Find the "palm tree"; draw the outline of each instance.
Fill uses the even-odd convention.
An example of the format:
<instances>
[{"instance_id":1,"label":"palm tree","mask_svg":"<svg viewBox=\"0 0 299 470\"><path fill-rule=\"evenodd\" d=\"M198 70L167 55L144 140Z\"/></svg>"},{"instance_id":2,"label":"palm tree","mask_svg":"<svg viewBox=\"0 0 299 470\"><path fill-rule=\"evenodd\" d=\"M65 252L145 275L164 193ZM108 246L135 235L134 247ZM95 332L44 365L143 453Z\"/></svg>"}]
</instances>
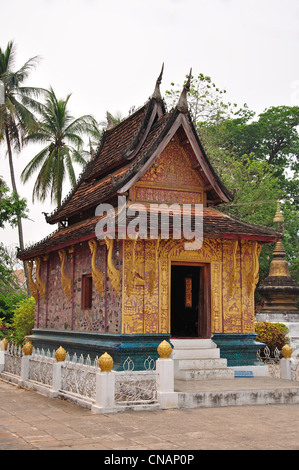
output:
<instances>
[{"instance_id":1,"label":"palm tree","mask_svg":"<svg viewBox=\"0 0 299 470\"><path fill-rule=\"evenodd\" d=\"M62 99L58 100L52 88L45 91L46 96L46 100L45 104L35 102L35 108L40 116L39 127L26 138L26 142L42 143L47 145L27 164L20 177L24 183L39 169L33 190L33 202L36 197L43 202L50 193L51 202L55 202L59 207L61 204L63 183L67 175L72 186L75 186L76 178L73 163L77 163L83 167L86 165L86 160L90 157L90 153L83 150L83 135L90 133L96 122L93 117L89 115L85 115L75 119L71 116L68 110L68 103L71 95L69 94L65 100Z\"/></svg>"},{"instance_id":2,"label":"palm tree","mask_svg":"<svg viewBox=\"0 0 299 470\"><path fill-rule=\"evenodd\" d=\"M37 65L38 57L30 58L18 71L13 71L13 67L15 59L16 51L15 47L12 41L7 44L5 51L0 48L0 80L4 88L4 102L0 107L0 143L3 139L6 145L9 162L12 189L17 199L19 198L16 182L13 157L13 150L20 152L26 135L35 128L36 122L33 114L30 110L32 96L37 96L43 90L36 88L28 87L24 87L23 83L28 77L32 69ZM18 215L18 226L19 246L22 251L24 248L24 244L22 224L22 219ZM28 275L27 265L23 264L27 281Z\"/></svg>"}]
</instances>

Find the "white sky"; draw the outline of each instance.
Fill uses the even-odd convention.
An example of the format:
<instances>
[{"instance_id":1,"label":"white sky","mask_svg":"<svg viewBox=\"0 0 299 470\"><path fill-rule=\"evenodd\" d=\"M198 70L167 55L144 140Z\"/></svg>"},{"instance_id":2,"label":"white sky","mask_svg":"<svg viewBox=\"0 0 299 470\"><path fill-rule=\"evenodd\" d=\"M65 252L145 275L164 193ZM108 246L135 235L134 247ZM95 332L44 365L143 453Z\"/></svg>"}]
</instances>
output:
<instances>
[{"instance_id":1,"label":"white sky","mask_svg":"<svg viewBox=\"0 0 299 470\"><path fill-rule=\"evenodd\" d=\"M299 0L8 0L0 0L0 48L5 49L8 42L13 39L17 47L17 58L15 67L20 68L31 56L40 55L42 59L26 84L48 88L51 84L58 97L65 98L68 93L72 93L69 104L74 117L91 113L99 121L105 119L106 109L113 113L120 111L125 118L132 104L138 107L144 103L152 93L163 61L165 65L161 93L170 88L170 82L182 83L191 66L195 75L202 73L209 75L218 87L227 90L227 99L242 105L245 101L250 108L258 113L271 106L286 105L297 105L299 101L299 65L298 56L299 34ZM33 179L24 186L18 181L18 188L21 195L27 198L30 209L30 220L23 222L26 245L39 240L57 228L46 223L41 211L50 212L55 208L48 203L31 205L31 196L34 183ZM17 178L27 163L37 152L39 148L27 147L15 160ZM7 246L18 245L17 229L7 227L0 231L0 240ZM8 162L3 144L0 148L0 173L10 186ZM66 185L65 196L70 188Z\"/></svg>"}]
</instances>

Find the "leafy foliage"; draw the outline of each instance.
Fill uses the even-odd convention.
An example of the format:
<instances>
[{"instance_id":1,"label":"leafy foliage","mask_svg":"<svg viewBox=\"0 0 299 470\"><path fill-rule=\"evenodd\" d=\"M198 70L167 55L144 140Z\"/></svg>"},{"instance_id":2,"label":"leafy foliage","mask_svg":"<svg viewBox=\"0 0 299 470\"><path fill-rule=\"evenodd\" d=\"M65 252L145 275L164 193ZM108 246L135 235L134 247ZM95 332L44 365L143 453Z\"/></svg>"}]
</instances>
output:
<instances>
[{"instance_id":1,"label":"leafy foliage","mask_svg":"<svg viewBox=\"0 0 299 470\"><path fill-rule=\"evenodd\" d=\"M27 298L27 294L20 290L15 290L11 289L4 292L0 292L0 318L6 323L11 323L13 318L14 312L19 302Z\"/></svg>"},{"instance_id":2,"label":"leafy foliage","mask_svg":"<svg viewBox=\"0 0 299 470\"><path fill-rule=\"evenodd\" d=\"M22 172L22 181L25 182L39 169L33 192L33 201L35 196L43 202L49 194L52 201L56 202L57 206L61 205L63 183L67 174L72 187L76 182L76 178L73 163L77 163L83 168L86 164L86 158L91 156L89 153L83 150L83 135L91 131L96 125L94 118L89 115L82 116L76 119L72 117L68 109L68 103L71 95L69 94L65 100L57 98L52 88L46 91L46 100L45 104L37 102L31 104L41 117L36 129L27 136L26 141L36 143L47 144L29 163Z\"/></svg>"},{"instance_id":3,"label":"leafy foliage","mask_svg":"<svg viewBox=\"0 0 299 470\"><path fill-rule=\"evenodd\" d=\"M22 300L18 303L14 311L12 326L15 336L17 344L22 344L27 336L30 335L34 326L35 301L34 297L30 297Z\"/></svg>"},{"instance_id":4,"label":"leafy foliage","mask_svg":"<svg viewBox=\"0 0 299 470\"><path fill-rule=\"evenodd\" d=\"M196 128L211 161L220 176L234 194L234 201L230 204L222 204L219 209L240 220L274 228L273 223L277 200L281 200L281 209L285 220L283 245L286 251L292 277L299 283L299 199L298 195L299 179L299 107L280 106L268 108L258 116L245 104L240 108L235 104L224 101L225 90L221 90L206 76L200 73L197 77L192 77L188 100L191 114ZM267 245L262 248L260 259L260 280L268 275L273 246ZM166 94L168 104L174 105L177 101L182 88L178 89L171 83L172 87Z\"/></svg>"},{"instance_id":5,"label":"leafy foliage","mask_svg":"<svg viewBox=\"0 0 299 470\"><path fill-rule=\"evenodd\" d=\"M8 222L12 226L17 225L17 220L19 216L23 218L27 217L26 213L27 209L27 203L25 198L20 199L13 191L11 195L9 193L9 189L5 182L0 179L0 228L4 228L5 223Z\"/></svg>"},{"instance_id":6,"label":"leafy foliage","mask_svg":"<svg viewBox=\"0 0 299 470\"><path fill-rule=\"evenodd\" d=\"M263 321L265 322L256 322L255 326L255 330L257 334L256 341L266 344L272 353L273 353L276 347L280 351L284 345L288 344L289 340L287 336L289 330L284 324L278 323L274 323Z\"/></svg>"}]
</instances>

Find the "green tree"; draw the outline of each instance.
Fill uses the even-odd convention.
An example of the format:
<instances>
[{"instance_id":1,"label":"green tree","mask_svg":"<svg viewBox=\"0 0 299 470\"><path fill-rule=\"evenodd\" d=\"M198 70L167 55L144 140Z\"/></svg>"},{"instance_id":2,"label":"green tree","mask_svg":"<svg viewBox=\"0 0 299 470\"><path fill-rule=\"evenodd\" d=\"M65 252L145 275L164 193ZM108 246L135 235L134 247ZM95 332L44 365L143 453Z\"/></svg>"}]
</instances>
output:
<instances>
[{"instance_id":1,"label":"green tree","mask_svg":"<svg viewBox=\"0 0 299 470\"><path fill-rule=\"evenodd\" d=\"M29 297L20 301L17 305L14 311L12 323L12 326L14 334L14 342L20 345L24 342L26 336L30 335L34 326L35 304L35 300L33 297Z\"/></svg>"},{"instance_id":2,"label":"green tree","mask_svg":"<svg viewBox=\"0 0 299 470\"><path fill-rule=\"evenodd\" d=\"M30 73L37 63L38 59L37 57L30 58L18 71L13 70L16 52L13 42L9 42L5 50L0 49L0 80L4 86L4 96L5 100L4 104L0 105L0 143L2 139L6 145L9 163L12 189L17 199L19 196L16 183L13 155L13 149L17 152L21 150L25 135L34 129L36 122L33 114L29 108L32 96L36 97L40 93L41 89L23 86L24 81L27 79ZM19 243L20 249L24 249L24 242L22 224L22 218L17 216ZM24 268L27 280L28 278L28 272L26 263L24 263Z\"/></svg>"},{"instance_id":3,"label":"green tree","mask_svg":"<svg viewBox=\"0 0 299 470\"><path fill-rule=\"evenodd\" d=\"M219 151L228 153L238 158L245 154L250 155L252 160L256 160L266 162L277 177L281 188L285 197L291 199L294 204L299 207L298 193L299 181L299 136L298 132L299 120L299 106L279 106L269 108L259 115L257 119L252 119L253 115L244 115L240 117L227 118L218 123L204 123L200 128L200 132L211 154L216 156L218 165L220 156Z\"/></svg>"},{"instance_id":4,"label":"green tree","mask_svg":"<svg viewBox=\"0 0 299 470\"><path fill-rule=\"evenodd\" d=\"M4 228L6 223L8 223L12 226L16 226L18 222L18 218L28 217L26 213L27 208L25 199L20 199L14 192L10 195L9 189L4 180L0 180L0 229ZM13 275L13 262L7 250L1 242L0 245L0 293L8 290L17 288L17 282Z\"/></svg>"},{"instance_id":5,"label":"green tree","mask_svg":"<svg viewBox=\"0 0 299 470\"><path fill-rule=\"evenodd\" d=\"M10 223L11 226L15 226L18 222L18 218L26 218L27 204L26 200L24 198L20 199L16 193L9 194L9 189L4 180L3 181L0 176L0 228L4 228L5 223Z\"/></svg>"},{"instance_id":6,"label":"green tree","mask_svg":"<svg viewBox=\"0 0 299 470\"><path fill-rule=\"evenodd\" d=\"M224 96L227 90L218 88L209 76L200 73L197 77L192 75L191 74L190 89L188 95L188 100L189 108L194 124L199 126L201 122L207 123L211 122L215 123L235 112L236 112L237 104L224 101ZM166 90L165 96L168 107L172 107L176 105L180 96L182 89L181 85L176 85L172 81L170 90ZM188 78L187 75L185 82L185 84Z\"/></svg>"},{"instance_id":7,"label":"green tree","mask_svg":"<svg viewBox=\"0 0 299 470\"><path fill-rule=\"evenodd\" d=\"M76 119L72 117L68 109L68 103L71 95L69 94L65 100L57 98L52 88L45 91L46 99L45 104L36 102L34 107L40 117L39 123L37 128L27 136L26 142L40 143L46 145L28 164L22 172L21 178L24 183L39 169L33 191L33 201L36 196L39 200L44 201L49 194L52 201L61 206L63 183L67 175L72 186L76 184L76 178L73 163L77 163L82 167L86 166L86 161L90 156L89 152L85 151L83 147L84 142L82 136L91 132L96 123L93 117L89 115L82 116Z\"/></svg>"},{"instance_id":8,"label":"green tree","mask_svg":"<svg viewBox=\"0 0 299 470\"><path fill-rule=\"evenodd\" d=\"M196 77L192 77L188 100L191 115L196 128L214 167L230 189L235 193L234 202L222 205L218 208L234 217L252 223L272 227L277 198L281 200L281 207L285 220L284 238L283 240L292 275L299 283L299 200L298 196L299 150L299 107L278 106L267 109L257 117L245 104L240 108L234 104L224 101L225 90L221 90L206 76L200 74ZM268 275L273 248L272 244L263 247L260 259L260 280ZM172 89L166 92L168 104L174 105L178 100L182 87L178 89L172 84Z\"/></svg>"}]
</instances>

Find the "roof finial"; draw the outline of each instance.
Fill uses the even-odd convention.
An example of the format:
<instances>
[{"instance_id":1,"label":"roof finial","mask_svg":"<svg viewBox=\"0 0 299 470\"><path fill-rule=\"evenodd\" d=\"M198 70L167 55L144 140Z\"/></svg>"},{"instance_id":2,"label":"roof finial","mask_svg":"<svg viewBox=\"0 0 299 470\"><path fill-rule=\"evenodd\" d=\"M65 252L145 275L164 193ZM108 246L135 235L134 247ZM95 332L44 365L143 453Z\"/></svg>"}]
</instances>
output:
<instances>
[{"instance_id":1,"label":"roof finial","mask_svg":"<svg viewBox=\"0 0 299 470\"><path fill-rule=\"evenodd\" d=\"M277 222L279 227L280 227L280 224L284 222L284 218L280 208L280 202L281 201L277 200L277 208L274 219L273 220L274 223Z\"/></svg>"},{"instance_id":2,"label":"roof finial","mask_svg":"<svg viewBox=\"0 0 299 470\"><path fill-rule=\"evenodd\" d=\"M188 108L187 95L190 88L192 73L192 69L191 67L190 71L186 84L185 84L176 107L178 110L179 111L183 113L187 113L188 112Z\"/></svg>"},{"instance_id":3,"label":"roof finial","mask_svg":"<svg viewBox=\"0 0 299 470\"><path fill-rule=\"evenodd\" d=\"M160 85L162 81L162 79L164 68L164 62L163 62L161 71L159 76L156 82L156 84L154 92L152 96L152 98L154 98L158 100L162 100L162 97L160 91Z\"/></svg>"},{"instance_id":4,"label":"roof finial","mask_svg":"<svg viewBox=\"0 0 299 470\"><path fill-rule=\"evenodd\" d=\"M89 138L89 142L90 152L91 158L90 156L91 161L94 157L95 155L95 152L92 145L90 137Z\"/></svg>"},{"instance_id":5,"label":"roof finial","mask_svg":"<svg viewBox=\"0 0 299 470\"><path fill-rule=\"evenodd\" d=\"M107 130L109 130L113 128L115 124L114 123L112 115L107 111L106 114L106 118L108 123L106 129Z\"/></svg>"}]
</instances>

